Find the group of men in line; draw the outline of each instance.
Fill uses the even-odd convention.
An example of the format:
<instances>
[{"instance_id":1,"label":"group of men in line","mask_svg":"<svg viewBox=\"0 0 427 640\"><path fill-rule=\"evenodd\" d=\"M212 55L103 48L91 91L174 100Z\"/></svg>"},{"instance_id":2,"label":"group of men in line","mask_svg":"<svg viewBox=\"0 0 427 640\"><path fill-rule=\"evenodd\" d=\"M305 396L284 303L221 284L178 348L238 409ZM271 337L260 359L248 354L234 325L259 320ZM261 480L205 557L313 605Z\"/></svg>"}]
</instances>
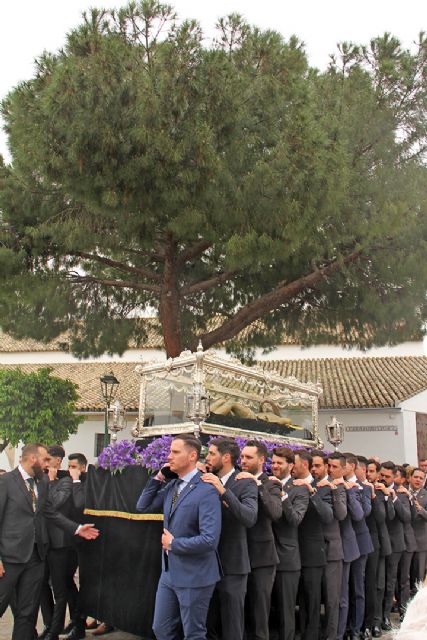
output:
<instances>
[{"instance_id":1,"label":"group of men in line","mask_svg":"<svg viewBox=\"0 0 427 640\"><path fill-rule=\"evenodd\" d=\"M72 621L67 638L77 640L85 636L84 626L85 620L79 613L78 593L74 578L78 563L76 547L76 538L95 539L99 532L92 524L79 524L84 508L84 494L82 483L87 462L84 454L76 453L68 456L68 471L60 471L65 452L62 447L56 446L48 448L39 444L29 444L23 447L19 465L13 471L0 475L0 618L10 605L14 618L12 640L32 640L39 637L45 640L57 640L64 629L66 609L68 604ZM41 635L37 636L36 623L40 604L47 627Z\"/></svg>"},{"instance_id":2,"label":"group of men in line","mask_svg":"<svg viewBox=\"0 0 427 640\"><path fill-rule=\"evenodd\" d=\"M427 551L427 497L425 468L406 469L393 463L337 452L327 455L319 450L295 452L284 446L274 448L272 458L272 476L264 472L268 451L260 441L250 440L241 451L232 439L220 437L211 441L206 460L206 474L198 469L201 443L191 435L178 435L172 442L167 466L147 483L138 501L137 510L144 513L163 512L162 572L157 589L153 628L157 640L243 640L294 640L296 632L296 610L302 640L337 640L379 637L391 627L390 616L394 602L403 617L413 585L425 579ZM321 621L321 604L324 603L324 617Z\"/></svg>"}]
</instances>

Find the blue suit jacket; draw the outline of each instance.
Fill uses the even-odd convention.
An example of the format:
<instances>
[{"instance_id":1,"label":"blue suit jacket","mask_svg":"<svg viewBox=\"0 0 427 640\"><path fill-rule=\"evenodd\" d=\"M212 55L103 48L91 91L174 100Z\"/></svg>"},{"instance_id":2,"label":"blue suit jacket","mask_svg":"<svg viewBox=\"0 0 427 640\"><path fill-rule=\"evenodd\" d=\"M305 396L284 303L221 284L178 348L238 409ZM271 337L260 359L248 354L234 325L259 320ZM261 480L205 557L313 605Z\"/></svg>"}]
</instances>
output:
<instances>
[{"instance_id":1,"label":"blue suit jacket","mask_svg":"<svg viewBox=\"0 0 427 640\"><path fill-rule=\"evenodd\" d=\"M172 498L176 485L176 479L166 484L152 478L148 481L137 503L137 510L144 513L164 512L164 527L174 536L172 547L167 556L167 568L165 564L165 554L163 554L163 571L168 570L173 586L198 588L212 585L220 579L220 566L217 551L221 530L221 505L218 492L212 485L201 481L201 474L197 473L181 492L172 509Z\"/></svg>"}]
</instances>

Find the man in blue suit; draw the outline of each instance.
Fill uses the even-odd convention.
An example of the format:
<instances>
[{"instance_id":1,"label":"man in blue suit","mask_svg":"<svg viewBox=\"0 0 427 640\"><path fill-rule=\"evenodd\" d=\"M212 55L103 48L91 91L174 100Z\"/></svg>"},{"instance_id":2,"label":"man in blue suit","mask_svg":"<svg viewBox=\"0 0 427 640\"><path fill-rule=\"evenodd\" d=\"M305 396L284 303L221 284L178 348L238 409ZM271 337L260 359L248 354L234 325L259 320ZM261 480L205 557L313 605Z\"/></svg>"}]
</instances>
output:
<instances>
[{"instance_id":1,"label":"man in blue suit","mask_svg":"<svg viewBox=\"0 0 427 640\"><path fill-rule=\"evenodd\" d=\"M206 621L209 604L216 582L221 578L217 550L221 529L221 506L217 490L211 485L201 481L201 475L196 466L201 450L200 440L191 435L184 434L173 438L168 459L170 469L177 474L178 478L166 483L166 477L160 472L147 483L137 503L137 510L144 513L164 512L164 530L161 541L163 550L162 571L157 590L153 626L157 640L179 640L183 629L185 640L206 640Z\"/></svg>"}]
</instances>

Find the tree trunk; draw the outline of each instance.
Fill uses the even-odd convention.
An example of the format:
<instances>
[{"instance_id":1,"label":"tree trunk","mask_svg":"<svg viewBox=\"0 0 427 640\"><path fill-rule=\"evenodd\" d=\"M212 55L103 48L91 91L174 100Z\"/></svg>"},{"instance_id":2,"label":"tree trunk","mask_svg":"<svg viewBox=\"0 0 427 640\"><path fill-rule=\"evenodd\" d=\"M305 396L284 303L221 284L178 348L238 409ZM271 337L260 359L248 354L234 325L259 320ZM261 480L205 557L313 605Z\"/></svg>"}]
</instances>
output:
<instances>
[{"instance_id":1,"label":"tree trunk","mask_svg":"<svg viewBox=\"0 0 427 640\"><path fill-rule=\"evenodd\" d=\"M159 305L159 314L162 327L165 346L167 357L176 357L182 352L182 341L180 319L180 297L178 287L178 271L176 246L171 237L169 237L167 247L165 252L164 275L161 289Z\"/></svg>"}]
</instances>

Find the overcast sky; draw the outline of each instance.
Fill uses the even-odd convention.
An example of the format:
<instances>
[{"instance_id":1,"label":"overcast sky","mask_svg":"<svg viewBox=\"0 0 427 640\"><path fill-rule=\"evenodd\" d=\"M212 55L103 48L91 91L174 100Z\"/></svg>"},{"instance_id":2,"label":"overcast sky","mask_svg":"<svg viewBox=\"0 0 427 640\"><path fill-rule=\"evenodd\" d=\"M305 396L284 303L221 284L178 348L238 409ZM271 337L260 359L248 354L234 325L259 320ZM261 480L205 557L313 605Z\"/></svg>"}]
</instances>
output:
<instances>
[{"instance_id":1,"label":"overcast sky","mask_svg":"<svg viewBox=\"0 0 427 640\"><path fill-rule=\"evenodd\" d=\"M388 31L399 37L408 48L422 30L427 30L427 0L359 0L353 3L342 0L241 0L176 0L172 3L181 18L195 18L200 21L207 35L211 35L217 18L235 11L243 14L248 21L263 28L272 28L281 32L286 38L295 33L305 44L310 63L320 68L326 68L329 54L335 51L336 42L347 40L365 44L370 38ZM90 7L116 7L126 3L115 0L107 1L92 0L22 0L16 4L9 0L3 0L0 13L0 100L20 81L33 77L33 60L44 50L55 51L63 45L65 34L80 22L82 12ZM0 153L8 158L5 134L0 133Z\"/></svg>"}]
</instances>

